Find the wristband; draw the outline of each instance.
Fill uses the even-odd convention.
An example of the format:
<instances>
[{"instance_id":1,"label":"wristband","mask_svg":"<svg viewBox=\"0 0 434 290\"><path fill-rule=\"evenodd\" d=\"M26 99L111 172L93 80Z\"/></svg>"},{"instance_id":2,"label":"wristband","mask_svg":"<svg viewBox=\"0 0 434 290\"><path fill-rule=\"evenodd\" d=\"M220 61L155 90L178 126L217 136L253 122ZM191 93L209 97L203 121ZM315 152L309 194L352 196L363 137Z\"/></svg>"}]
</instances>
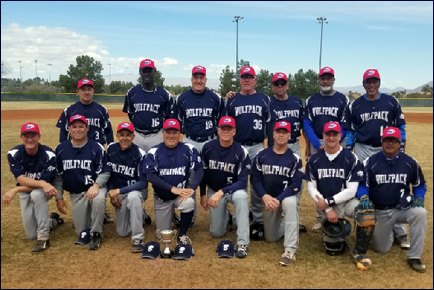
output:
<instances>
[{"instance_id":1,"label":"wristband","mask_svg":"<svg viewBox=\"0 0 434 290\"><path fill-rule=\"evenodd\" d=\"M332 207L329 207L325 209L325 212L328 213L332 210Z\"/></svg>"}]
</instances>

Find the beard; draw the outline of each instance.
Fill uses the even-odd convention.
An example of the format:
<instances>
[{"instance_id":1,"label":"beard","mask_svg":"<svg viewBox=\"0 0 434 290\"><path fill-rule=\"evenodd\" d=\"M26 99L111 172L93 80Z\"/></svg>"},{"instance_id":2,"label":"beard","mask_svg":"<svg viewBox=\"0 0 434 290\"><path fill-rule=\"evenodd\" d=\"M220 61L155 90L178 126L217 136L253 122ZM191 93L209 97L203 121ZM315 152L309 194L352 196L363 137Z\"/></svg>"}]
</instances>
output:
<instances>
[{"instance_id":1,"label":"beard","mask_svg":"<svg viewBox=\"0 0 434 290\"><path fill-rule=\"evenodd\" d=\"M333 88L332 84L331 86L320 86L320 91L323 93L327 93L325 94L332 92Z\"/></svg>"}]
</instances>

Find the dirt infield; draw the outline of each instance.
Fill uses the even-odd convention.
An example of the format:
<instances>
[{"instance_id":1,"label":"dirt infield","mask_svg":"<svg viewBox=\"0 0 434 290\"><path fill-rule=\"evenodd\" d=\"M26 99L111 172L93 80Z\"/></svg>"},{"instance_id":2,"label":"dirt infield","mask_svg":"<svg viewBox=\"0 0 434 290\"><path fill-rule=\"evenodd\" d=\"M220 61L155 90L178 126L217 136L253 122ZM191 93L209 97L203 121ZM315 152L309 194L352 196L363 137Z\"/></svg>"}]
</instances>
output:
<instances>
[{"instance_id":1,"label":"dirt infield","mask_svg":"<svg viewBox=\"0 0 434 290\"><path fill-rule=\"evenodd\" d=\"M13 119L20 120L45 119L58 119L63 110L59 110L1 110L1 120L9 120ZM410 122L423 123L428 124L433 123L433 113L405 113L406 122ZM120 110L108 110L110 117L128 117L125 113Z\"/></svg>"}]
</instances>

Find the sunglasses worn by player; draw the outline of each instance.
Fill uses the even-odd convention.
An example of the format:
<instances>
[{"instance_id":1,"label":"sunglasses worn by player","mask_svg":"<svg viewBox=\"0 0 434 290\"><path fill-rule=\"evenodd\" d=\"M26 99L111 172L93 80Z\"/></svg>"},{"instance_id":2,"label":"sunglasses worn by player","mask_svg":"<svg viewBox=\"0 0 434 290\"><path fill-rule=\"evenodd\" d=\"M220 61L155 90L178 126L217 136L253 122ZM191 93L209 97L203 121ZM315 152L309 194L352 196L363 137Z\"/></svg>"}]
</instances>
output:
<instances>
[{"instance_id":1,"label":"sunglasses worn by player","mask_svg":"<svg viewBox=\"0 0 434 290\"><path fill-rule=\"evenodd\" d=\"M274 80L273 85L277 87L280 85L281 86L285 86L287 83L287 81L283 80L276 80L278 81L275 81Z\"/></svg>"}]
</instances>

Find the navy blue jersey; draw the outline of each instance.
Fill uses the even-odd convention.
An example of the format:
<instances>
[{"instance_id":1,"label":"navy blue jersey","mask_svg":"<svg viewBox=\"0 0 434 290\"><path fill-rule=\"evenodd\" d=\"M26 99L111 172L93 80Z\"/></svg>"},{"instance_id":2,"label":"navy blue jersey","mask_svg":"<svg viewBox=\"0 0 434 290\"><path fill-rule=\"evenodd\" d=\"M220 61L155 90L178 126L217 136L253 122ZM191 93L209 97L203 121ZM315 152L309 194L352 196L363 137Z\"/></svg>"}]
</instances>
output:
<instances>
[{"instance_id":1,"label":"navy blue jersey","mask_svg":"<svg viewBox=\"0 0 434 290\"><path fill-rule=\"evenodd\" d=\"M88 138L88 141L81 147L77 147L73 146L71 141L67 140L58 144L55 150L57 161L57 166L59 174L63 179L63 189L71 193L80 193L86 191L94 184L97 177L100 173L109 172L110 168L107 164L107 158L105 150L103 146L95 141Z\"/></svg>"},{"instance_id":2,"label":"navy blue jersey","mask_svg":"<svg viewBox=\"0 0 434 290\"><path fill-rule=\"evenodd\" d=\"M367 100L366 95L355 100L350 105L347 114L347 121L346 130L350 130L355 132L355 142L370 145L376 147L381 146L381 138L384 128L389 127L399 127L405 124L404 114L402 112L401 107L398 101L395 97L385 94L380 94L379 98L375 100Z\"/></svg>"},{"instance_id":3,"label":"navy blue jersey","mask_svg":"<svg viewBox=\"0 0 434 290\"><path fill-rule=\"evenodd\" d=\"M345 121L345 116L349 101L348 97L341 93L336 91L333 95L329 96L323 96L319 92L309 97L306 101L303 119L311 122L311 126L315 135L319 139L323 139L323 135L324 125L329 122L337 122L342 125Z\"/></svg>"},{"instance_id":4,"label":"navy blue jersey","mask_svg":"<svg viewBox=\"0 0 434 290\"><path fill-rule=\"evenodd\" d=\"M347 149L342 148L338 155L331 162L323 149L312 155L309 159L306 166L305 179L308 181L315 181L317 185L317 190L322 194L323 198L331 198L336 194L347 188L347 182L359 182L363 180L363 170L362 165L354 153Z\"/></svg>"},{"instance_id":5,"label":"navy blue jersey","mask_svg":"<svg viewBox=\"0 0 434 290\"><path fill-rule=\"evenodd\" d=\"M225 104L223 99L218 95L210 90L205 89L202 93L196 93L191 89L178 96L173 106L174 118L178 119L182 125L180 130L187 136L195 138L202 137L206 137L217 134L217 122L224 112L224 108Z\"/></svg>"},{"instance_id":6,"label":"navy blue jersey","mask_svg":"<svg viewBox=\"0 0 434 290\"><path fill-rule=\"evenodd\" d=\"M274 143L273 135L273 131L276 121L285 121L291 124L291 138L290 142L295 140L300 137L301 133L301 129L303 126L303 106L301 98L289 95L286 100L280 100L275 97L270 97L270 114L271 116L270 121L267 125L268 147L272 147Z\"/></svg>"},{"instance_id":7,"label":"navy blue jersey","mask_svg":"<svg viewBox=\"0 0 434 290\"><path fill-rule=\"evenodd\" d=\"M258 92L252 95L244 95L237 93L234 97L227 99L226 110L226 115L232 117L236 122L236 135L234 136L234 140L242 144L249 142L261 143L266 137L265 130L266 124L270 119L269 107L270 99L267 95Z\"/></svg>"},{"instance_id":8,"label":"navy blue jersey","mask_svg":"<svg viewBox=\"0 0 434 290\"><path fill-rule=\"evenodd\" d=\"M399 203L401 195L408 196L410 193L410 185L412 186L414 192L416 187L421 187L425 185L425 179L418 162L410 156L400 152L396 157L391 160L387 159L383 152L379 152L366 159L364 162L365 181L362 183L369 188L369 197L375 206L382 207L394 207Z\"/></svg>"},{"instance_id":9,"label":"navy blue jersey","mask_svg":"<svg viewBox=\"0 0 434 290\"><path fill-rule=\"evenodd\" d=\"M146 155L145 151L134 144L129 148L123 151L118 143L111 143L107 148L107 155L108 165L111 169L110 177L107 183L108 190L115 189L120 189L121 194L128 192L128 191L122 190L138 182L141 177L147 177L142 174L142 163Z\"/></svg>"},{"instance_id":10,"label":"navy blue jersey","mask_svg":"<svg viewBox=\"0 0 434 290\"><path fill-rule=\"evenodd\" d=\"M158 86L157 86L151 91L145 91L141 84L131 88L126 94L124 103L123 112L128 113L131 122L136 130L143 133L157 132L162 128L164 121L170 117L173 101L171 96L168 91Z\"/></svg>"},{"instance_id":11,"label":"navy blue jersey","mask_svg":"<svg viewBox=\"0 0 434 290\"><path fill-rule=\"evenodd\" d=\"M197 171L201 171L201 176L203 176L203 168L201 163L199 154L192 144L179 142L177 146L173 149L167 148L163 142L151 148L145 158L146 167L141 171L148 176L148 180L152 183L155 194L164 201L177 199L178 195L171 193L171 188L174 186L180 188L188 188L189 186L188 182L190 174L190 170L194 170L196 178ZM160 184L156 184L152 182L153 180L151 175L155 175L163 182ZM193 189L199 185L200 181L196 184L190 186Z\"/></svg>"},{"instance_id":12,"label":"navy blue jersey","mask_svg":"<svg viewBox=\"0 0 434 290\"><path fill-rule=\"evenodd\" d=\"M284 154L278 154L270 147L259 151L253 161L253 166L252 171L251 182L257 192L261 197L268 194L280 201L289 196L297 194L301 188L303 176L303 167L301 158L295 154L289 147Z\"/></svg>"},{"instance_id":13,"label":"navy blue jersey","mask_svg":"<svg viewBox=\"0 0 434 290\"><path fill-rule=\"evenodd\" d=\"M205 186L207 185L216 192L221 189L226 194L231 194L236 191L242 189L246 190L250 165L250 161L247 150L238 143L235 140L232 145L228 147L222 147L218 139L207 141L203 146L201 155L204 171L204 177L201 184L201 195L205 195Z\"/></svg>"},{"instance_id":14,"label":"navy blue jersey","mask_svg":"<svg viewBox=\"0 0 434 290\"><path fill-rule=\"evenodd\" d=\"M44 145L38 143L38 152L34 155L28 155L23 144L15 146L15 147L8 151L7 156L10 169L13 174L16 179L21 175L38 180L43 180L49 183L51 183L53 179L57 174L56 163L56 156L52 149Z\"/></svg>"},{"instance_id":15,"label":"navy blue jersey","mask_svg":"<svg viewBox=\"0 0 434 290\"><path fill-rule=\"evenodd\" d=\"M79 101L65 108L58 121L56 126L61 129L60 133L59 142L62 142L68 139L68 132L69 120L71 116L78 114L83 115L86 119L89 125L88 138L96 141L103 145L107 143L108 144L114 141L112 126L110 120L106 107L95 102L88 105L83 104Z\"/></svg>"}]
</instances>

